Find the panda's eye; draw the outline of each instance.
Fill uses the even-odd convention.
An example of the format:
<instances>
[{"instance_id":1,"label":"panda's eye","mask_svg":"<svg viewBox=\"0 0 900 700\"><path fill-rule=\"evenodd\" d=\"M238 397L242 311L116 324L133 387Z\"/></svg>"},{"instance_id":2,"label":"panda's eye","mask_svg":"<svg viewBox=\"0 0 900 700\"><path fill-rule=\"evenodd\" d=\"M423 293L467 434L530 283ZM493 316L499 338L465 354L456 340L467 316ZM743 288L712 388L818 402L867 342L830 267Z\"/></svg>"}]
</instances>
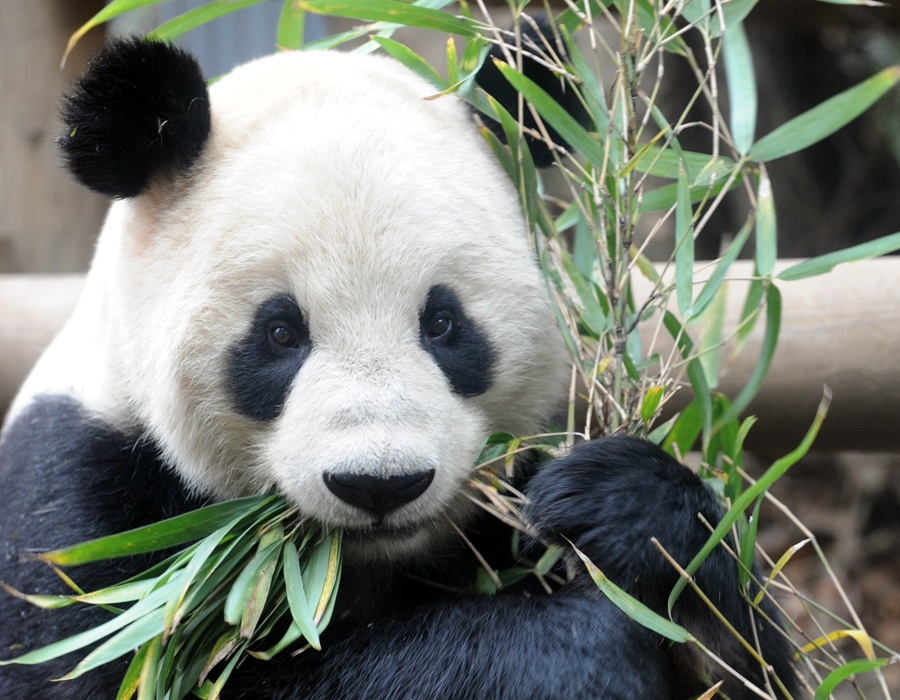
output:
<instances>
[{"instance_id":1,"label":"panda's eye","mask_svg":"<svg viewBox=\"0 0 900 700\"><path fill-rule=\"evenodd\" d=\"M268 329L268 336L269 340L275 347L289 349L296 349L300 347L300 339L298 335L289 324L281 321L274 321L269 324Z\"/></svg>"},{"instance_id":2,"label":"panda's eye","mask_svg":"<svg viewBox=\"0 0 900 700\"><path fill-rule=\"evenodd\" d=\"M441 311L430 322L425 330L426 337L430 340L450 339L449 338L455 329L455 320L452 314L446 311Z\"/></svg>"}]
</instances>

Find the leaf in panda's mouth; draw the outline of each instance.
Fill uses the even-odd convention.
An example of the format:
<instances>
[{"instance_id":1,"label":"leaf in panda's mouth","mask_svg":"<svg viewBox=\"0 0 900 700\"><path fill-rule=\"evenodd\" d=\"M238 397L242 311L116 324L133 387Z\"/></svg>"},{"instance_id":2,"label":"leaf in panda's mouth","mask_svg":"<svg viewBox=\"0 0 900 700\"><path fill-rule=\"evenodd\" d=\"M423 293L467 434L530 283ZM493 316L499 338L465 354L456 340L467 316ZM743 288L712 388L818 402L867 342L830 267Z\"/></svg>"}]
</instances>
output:
<instances>
[{"instance_id":1,"label":"leaf in panda's mouth","mask_svg":"<svg viewBox=\"0 0 900 700\"><path fill-rule=\"evenodd\" d=\"M152 525L37 556L55 568L168 549L194 541L191 545L131 579L87 594L57 569L76 594L65 596L29 596L7 588L8 592L43 606L97 605L116 613L115 617L93 628L0 664L39 664L104 640L61 680L68 680L138 649L124 677L116 700L128 700L139 690L148 695L182 697L198 687L209 698L217 698L238 661L247 654L266 661L304 638L311 647L320 648L319 635L329 623L335 603L341 569L341 532L299 518L297 510L280 495L264 495L215 504ZM222 667L215 681L207 679L213 670ZM188 659L186 667L177 667L175 659ZM275 629L285 630L278 639L270 637Z\"/></svg>"}]
</instances>

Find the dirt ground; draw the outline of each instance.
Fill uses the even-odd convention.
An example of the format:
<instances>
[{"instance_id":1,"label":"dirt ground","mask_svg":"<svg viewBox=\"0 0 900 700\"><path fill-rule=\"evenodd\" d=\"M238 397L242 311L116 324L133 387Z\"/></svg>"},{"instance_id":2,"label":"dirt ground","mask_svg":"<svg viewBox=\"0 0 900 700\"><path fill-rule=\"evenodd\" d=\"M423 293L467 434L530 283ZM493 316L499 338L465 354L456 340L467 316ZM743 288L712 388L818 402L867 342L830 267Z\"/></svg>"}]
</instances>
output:
<instances>
[{"instance_id":1,"label":"dirt ground","mask_svg":"<svg viewBox=\"0 0 900 700\"><path fill-rule=\"evenodd\" d=\"M873 638L895 652L900 651L900 455L885 454L842 453L838 455L811 455L796 465L774 486L773 492L812 533L824 551L829 564L866 630ZM849 620L850 614L838 590L812 547L809 543L797 553L784 570L796 587L829 610ZM775 507L768 507L761 514L759 540L766 552L776 559L790 547L808 537ZM861 695L848 683L842 684L836 698L884 698L884 693L873 674L863 674L859 680ZM796 598L781 596L788 613L806 629L816 629L808 611ZM899 661L886 667L884 671L891 697L900 700L900 665ZM837 647L850 658L862 658L860 647L851 639L844 639ZM816 615L826 630L840 629L843 625ZM770 462L760 458L750 471L760 473ZM889 652L879 649L879 656L888 656Z\"/></svg>"}]
</instances>

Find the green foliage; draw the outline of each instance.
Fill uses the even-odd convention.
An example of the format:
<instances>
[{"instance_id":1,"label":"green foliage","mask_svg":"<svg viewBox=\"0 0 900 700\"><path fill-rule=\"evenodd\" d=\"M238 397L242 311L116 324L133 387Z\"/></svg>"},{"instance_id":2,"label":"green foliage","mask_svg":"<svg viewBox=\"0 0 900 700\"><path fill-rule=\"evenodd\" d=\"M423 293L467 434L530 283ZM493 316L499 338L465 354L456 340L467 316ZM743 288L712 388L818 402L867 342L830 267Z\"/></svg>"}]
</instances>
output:
<instances>
[{"instance_id":1,"label":"green foliage","mask_svg":"<svg viewBox=\"0 0 900 700\"><path fill-rule=\"evenodd\" d=\"M760 503L773 483L807 451L824 417L824 403L800 446L747 487L742 473L743 443L755 419L743 416L763 383L777 346L781 322L780 284L828 272L836 265L900 250L900 233L777 270L777 199L764 165L821 141L860 115L900 81L900 66L890 67L756 139L758 101L751 49L742 23L758 0L697 0L663 3L652 0L575 0L552 17L557 47L524 46L569 80L593 123L584 128L512 63L497 62L502 73L523 96L536 117L566 138L570 150L552 143L559 194L549 195L522 142L520 120L477 89L472 78L491 44L503 44L514 58L521 52L519 28L529 23L529 3L508 3L517 30L505 33L506 20L474 19L466 4L448 12L449 0L284 0L275 42L281 48L328 48L362 38L361 51L383 50L430 82L440 94L454 92L503 126L509 147L484 128L484 138L519 192L531 240L559 306L560 325L572 358L578 403L587 407L585 422L577 426L572 404L566 434L531 441L538 449L553 453L562 441L621 432L649 437L679 457L698 450L702 471L730 508L671 595L670 607L704 558L733 530L743 586L749 586ZM317 649L337 583L337 536L291 526L286 505L270 498L220 506L184 520L47 555L56 564L91 561L125 551L146 551L203 539L137 579L103 591L69 597L29 596L30 601L50 607L82 602L110 607L133 602L104 626L18 659L31 664L111 635L72 674L139 646L118 697L152 697L161 684L182 698L219 662L228 659L215 684L207 681L199 695L213 698L243 653L268 658L302 637ZM498 434L489 439L475 486L500 517L516 523L518 498L505 490L501 476L524 445L522 437ZM701 273L693 245L724 201L748 203L740 231ZM676 643L697 643L685 630L643 608L586 561L598 586L627 613ZM448 35L445 73L391 36L405 25ZM761 336L753 374L734 398L716 392L719 377L755 331ZM252 5L259 0L212 1L156 29L154 35L169 39L224 14ZM698 80L685 105L674 107L659 100L668 64L682 61ZM543 581L560 552L552 550L534 568L484 573L473 587L487 594L532 573ZM823 698L855 673L877 670L885 662L868 654L864 661L834 661L814 696ZM347 32L303 43L306 12L353 18L361 23ZM114 0L73 35L69 48L90 29L121 14L162 0ZM249 651L250 641L286 614L292 622L286 636L268 651ZM752 244L755 268L749 285L730 284L732 265ZM696 128L709 136L708 152L686 151L678 139ZM645 257L648 245L668 236L670 255L654 265ZM735 324L724 316L725 299L742 293L742 310ZM689 110L703 102L712 116L709 124L689 122ZM220 591L216 611L200 602L213 590ZM680 412L670 407L677 392L690 396ZM822 0L840 4L868 5L870 0ZM728 107L718 103L723 81L727 87ZM793 548L779 559L773 578L790 558ZM614 39L601 26L617 29Z\"/></svg>"}]
</instances>

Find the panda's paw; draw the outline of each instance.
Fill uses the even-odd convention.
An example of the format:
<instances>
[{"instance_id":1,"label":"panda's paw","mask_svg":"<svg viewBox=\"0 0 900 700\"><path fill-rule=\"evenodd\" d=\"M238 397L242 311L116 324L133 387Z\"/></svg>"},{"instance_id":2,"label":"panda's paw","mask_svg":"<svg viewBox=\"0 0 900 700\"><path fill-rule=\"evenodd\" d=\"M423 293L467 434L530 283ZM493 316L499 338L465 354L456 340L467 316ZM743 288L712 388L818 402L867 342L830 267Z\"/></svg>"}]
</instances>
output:
<instances>
[{"instance_id":1,"label":"panda's paw","mask_svg":"<svg viewBox=\"0 0 900 700\"><path fill-rule=\"evenodd\" d=\"M654 543L654 539L684 566L703 545L710 534L699 515L712 523L718 522L719 510L715 498L695 474L650 442L626 437L611 437L580 444L569 455L545 465L530 482L528 492L531 503L527 513L539 536L546 541L566 546L570 543L579 549L613 581L633 592L649 588L660 591L674 584L678 573L667 562ZM572 569L584 572L583 565Z\"/></svg>"}]
</instances>

